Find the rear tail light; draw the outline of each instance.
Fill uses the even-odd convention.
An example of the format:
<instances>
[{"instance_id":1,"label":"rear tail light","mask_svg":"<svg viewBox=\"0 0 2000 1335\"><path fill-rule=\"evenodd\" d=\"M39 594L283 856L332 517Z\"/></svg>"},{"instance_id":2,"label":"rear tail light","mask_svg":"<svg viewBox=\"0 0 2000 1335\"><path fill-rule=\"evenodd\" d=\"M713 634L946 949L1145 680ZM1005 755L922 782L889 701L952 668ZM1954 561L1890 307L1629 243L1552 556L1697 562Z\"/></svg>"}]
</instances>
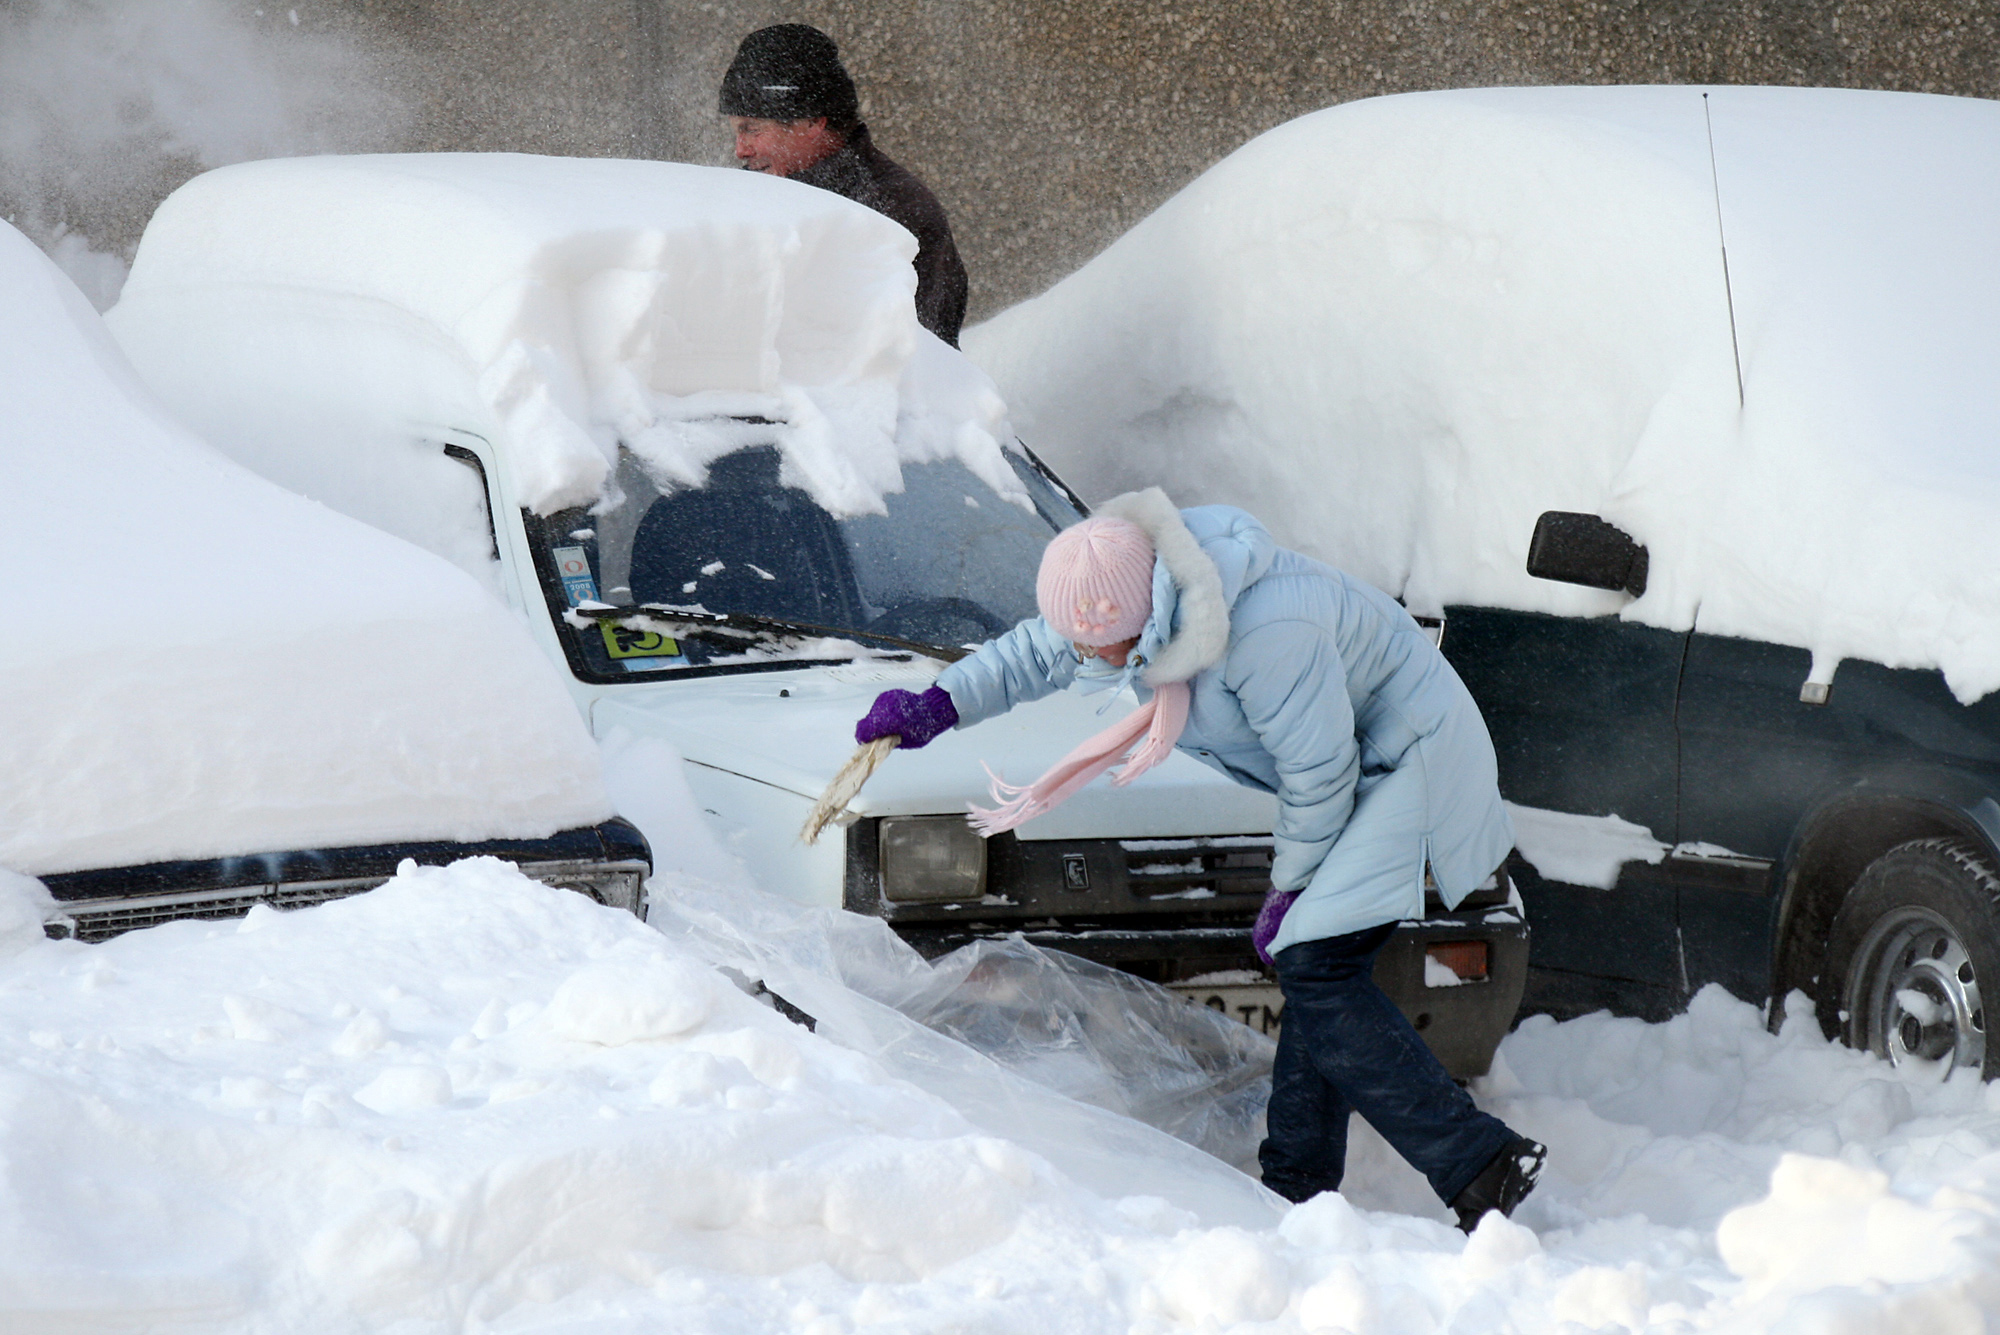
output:
<instances>
[{"instance_id":1,"label":"rear tail light","mask_svg":"<svg viewBox=\"0 0 2000 1335\"><path fill-rule=\"evenodd\" d=\"M1432 943L1426 947L1425 982L1427 986L1446 986L1486 981L1489 975L1489 947L1487 941L1453 941Z\"/></svg>"}]
</instances>

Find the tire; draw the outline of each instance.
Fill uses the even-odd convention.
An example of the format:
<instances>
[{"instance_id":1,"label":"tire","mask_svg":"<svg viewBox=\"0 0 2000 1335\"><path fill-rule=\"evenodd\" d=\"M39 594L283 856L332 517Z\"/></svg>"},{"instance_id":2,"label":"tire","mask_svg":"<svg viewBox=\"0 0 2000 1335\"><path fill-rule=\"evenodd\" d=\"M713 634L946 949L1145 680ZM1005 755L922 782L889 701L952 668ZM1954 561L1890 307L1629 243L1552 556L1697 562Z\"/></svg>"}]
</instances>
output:
<instances>
[{"instance_id":1,"label":"tire","mask_svg":"<svg viewBox=\"0 0 2000 1335\"><path fill-rule=\"evenodd\" d=\"M1988 1044L1982 987L2000 994L2000 879L1989 853L1966 839L1934 838L1899 844L1868 865L1847 895L1830 929L1820 1005L1838 1016L1838 1031L1849 1046L1870 1051L1896 1065L1919 1062L1939 1064L1942 1074L1962 1068L1978 1069L1986 1079L2000 1074L2000 1043Z\"/></svg>"}]
</instances>

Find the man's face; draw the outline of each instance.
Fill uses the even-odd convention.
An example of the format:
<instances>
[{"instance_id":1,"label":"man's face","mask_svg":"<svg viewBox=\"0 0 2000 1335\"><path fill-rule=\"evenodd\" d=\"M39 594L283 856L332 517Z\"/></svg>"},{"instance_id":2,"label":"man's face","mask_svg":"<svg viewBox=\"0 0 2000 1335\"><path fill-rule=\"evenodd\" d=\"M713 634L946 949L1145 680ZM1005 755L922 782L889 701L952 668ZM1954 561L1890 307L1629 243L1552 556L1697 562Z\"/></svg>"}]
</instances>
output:
<instances>
[{"instance_id":1,"label":"man's face","mask_svg":"<svg viewBox=\"0 0 2000 1335\"><path fill-rule=\"evenodd\" d=\"M841 137L830 129L825 117L807 120L781 121L731 115L728 120L735 137L735 155L741 168L780 176L791 176L839 150L842 145Z\"/></svg>"}]
</instances>

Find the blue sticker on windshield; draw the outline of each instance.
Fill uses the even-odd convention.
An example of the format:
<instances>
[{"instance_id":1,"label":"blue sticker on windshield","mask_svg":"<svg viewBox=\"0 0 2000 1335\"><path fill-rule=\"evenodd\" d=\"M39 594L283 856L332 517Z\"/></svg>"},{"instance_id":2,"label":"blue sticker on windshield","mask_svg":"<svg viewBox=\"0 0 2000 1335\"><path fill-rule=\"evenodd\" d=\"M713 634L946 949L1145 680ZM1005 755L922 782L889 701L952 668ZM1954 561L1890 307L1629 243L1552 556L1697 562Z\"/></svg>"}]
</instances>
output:
<instances>
[{"instance_id":1,"label":"blue sticker on windshield","mask_svg":"<svg viewBox=\"0 0 2000 1335\"><path fill-rule=\"evenodd\" d=\"M585 549L579 545L554 548L552 553L568 604L575 607L586 601L598 601L597 589Z\"/></svg>"}]
</instances>

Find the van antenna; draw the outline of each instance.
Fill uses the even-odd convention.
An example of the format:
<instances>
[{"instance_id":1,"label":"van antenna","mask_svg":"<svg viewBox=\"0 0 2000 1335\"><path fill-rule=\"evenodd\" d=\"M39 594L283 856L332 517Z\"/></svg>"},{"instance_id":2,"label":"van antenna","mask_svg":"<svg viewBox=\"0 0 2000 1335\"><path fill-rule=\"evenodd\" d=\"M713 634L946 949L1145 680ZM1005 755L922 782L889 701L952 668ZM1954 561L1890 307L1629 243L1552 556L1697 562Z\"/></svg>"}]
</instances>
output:
<instances>
[{"instance_id":1,"label":"van antenna","mask_svg":"<svg viewBox=\"0 0 2000 1335\"><path fill-rule=\"evenodd\" d=\"M1711 168L1712 189L1716 212L1726 299L1732 343L1732 354L1739 394L1739 410L1745 405L1744 384L1729 268L1713 136L1713 131L1708 92L1702 92L1704 117Z\"/></svg>"}]
</instances>

